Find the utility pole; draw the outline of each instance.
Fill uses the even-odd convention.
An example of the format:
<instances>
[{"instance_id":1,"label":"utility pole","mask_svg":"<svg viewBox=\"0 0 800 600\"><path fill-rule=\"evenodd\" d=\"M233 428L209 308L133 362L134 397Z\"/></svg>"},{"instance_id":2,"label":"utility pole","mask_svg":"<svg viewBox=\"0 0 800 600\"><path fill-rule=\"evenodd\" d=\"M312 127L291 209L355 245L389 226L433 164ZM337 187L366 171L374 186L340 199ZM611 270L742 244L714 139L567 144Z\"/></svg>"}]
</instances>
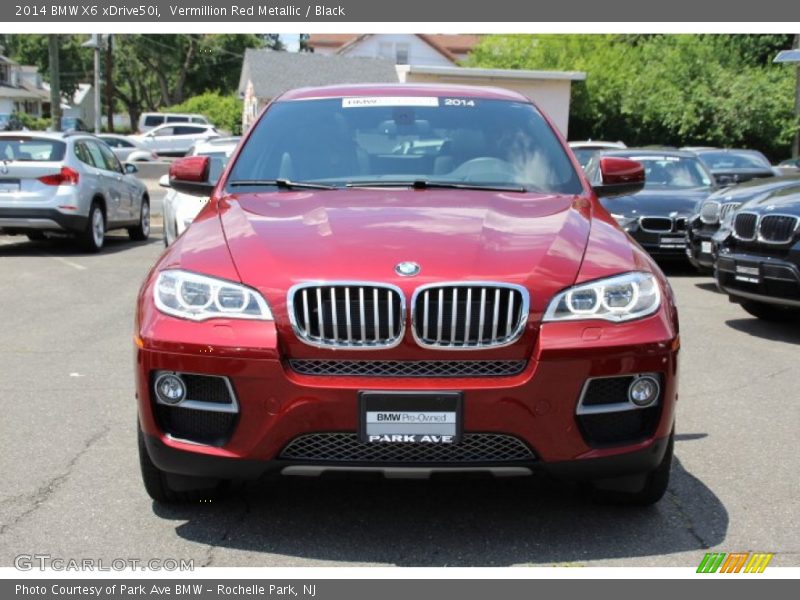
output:
<instances>
[{"instance_id":1,"label":"utility pole","mask_svg":"<svg viewBox=\"0 0 800 600\"><path fill-rule=\"evenodd\" d=\"M93 50L94 64L94 79L93 83L94 107L94 133L98 135L101 131L101 110L100 75L100 67L101 37L99 34L92 34L91 39L81 45Z\"/></svg>"},{"instance_id":2,"label":"utility pole","mask_svg":"<svg viewBox=\"0 0 800 600\"><path fill-rule=\"evenodd\" d=\"M796 34L794 38L793 49L779 52L773 61L775 63L790 63L795 65L796 82L795 87L795 133L792 145L792 157L796 158L800 156L800 34Z\"/></svg>"},{"instance_id":3,"label":"utility pole","mask_svg":"<svg viewBox=\"0 0 800 600\"><path fill-rule=\"evenodd\" d=\"M51 111L52 127L54 131L61 131L60 80L59 47L59 40L57 34L49 34L49 60L50 82L50 91Z\"/></svg>"},{"instance_id":4,"label":"utility pole","mask_svg":"<svg viewBox=\"0 0 800 600\"><path fill-rule=\"evenodd\" d=\"M113 58L112 45L113 35L108 33L106 44L106 68L105 77L106 81L105 86L107 113L107 128L109 132L114 132L113 111L113 89L112 78Z\"/></svg>"}]
</instances>

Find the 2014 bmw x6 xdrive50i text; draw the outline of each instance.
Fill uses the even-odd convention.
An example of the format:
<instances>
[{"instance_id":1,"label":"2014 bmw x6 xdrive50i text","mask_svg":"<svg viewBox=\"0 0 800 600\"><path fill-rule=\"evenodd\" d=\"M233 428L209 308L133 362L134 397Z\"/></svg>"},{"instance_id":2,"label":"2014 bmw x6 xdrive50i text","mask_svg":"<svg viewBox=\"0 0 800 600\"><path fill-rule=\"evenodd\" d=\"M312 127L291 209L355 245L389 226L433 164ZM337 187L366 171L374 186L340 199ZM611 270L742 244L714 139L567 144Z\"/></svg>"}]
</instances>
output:
<instances>
[{"instance_id":1,"label":"2014 bmw x6 xdrive50i text","mask_svg":"<svg viewBox=\"0 0 800 600\"><path fill-rule=\"evenodd\" d=\"M208 183L208 157L188 157L171 166L171 186L212 196L195 221L156 263L139 292L135 340L140 456L145 488L158 501L180 500L184 491L217 485L221 480L257 478L268 471L311 476L333 470L373 471L393 475L422 475L465 470L514 475L541 468L566 479L590 481L599 495L642 505L657 501L666 490L671 462L679 343L677 313L669 284L651 258L621 230L597 200L598 195L633 194L645 183L641 164L620 157L602 160L602 182L591 188L552 124L524 97L506 90L455 86L398 85L314 88L286 93L271 104L252 127L212 192Z\"/></svg>"}]
</instances>

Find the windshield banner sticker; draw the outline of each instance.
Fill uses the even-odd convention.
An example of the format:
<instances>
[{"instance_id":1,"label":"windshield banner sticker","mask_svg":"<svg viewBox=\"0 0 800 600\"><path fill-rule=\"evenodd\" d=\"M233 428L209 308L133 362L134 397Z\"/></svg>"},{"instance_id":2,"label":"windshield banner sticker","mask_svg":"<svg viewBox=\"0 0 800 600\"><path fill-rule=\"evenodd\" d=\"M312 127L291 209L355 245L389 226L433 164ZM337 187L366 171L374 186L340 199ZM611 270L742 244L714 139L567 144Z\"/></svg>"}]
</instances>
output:
<instances>
[{"instance_id":1,"label":"windshield banner sticker","mask_svg":"<svg viewBox=\"0 0 800 600\"><path fill-rule=\"evenodd\" d=\"M439 98L435 97L358 97L354 98L342 98L342 108L374 107L401 106L435 107L439 107Z\"/></svg>"}]
</instances>

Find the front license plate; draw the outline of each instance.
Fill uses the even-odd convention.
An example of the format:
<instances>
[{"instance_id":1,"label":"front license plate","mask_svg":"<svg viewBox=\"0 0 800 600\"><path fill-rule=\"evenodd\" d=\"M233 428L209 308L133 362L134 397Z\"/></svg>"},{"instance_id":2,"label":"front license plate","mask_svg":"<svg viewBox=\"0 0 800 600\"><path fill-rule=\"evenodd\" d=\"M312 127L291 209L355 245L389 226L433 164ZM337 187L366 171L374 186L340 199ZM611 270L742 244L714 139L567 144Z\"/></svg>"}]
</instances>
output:
<instances>
[{"instance_id":1,"label":"front license plate","mask_svg":"<svg viewBox=\"0 0 800 600\"><path fill-rule=\"evenodd\" d=\"M20 184L19 180L0 180L0 194L5 194L19 192L20 188Z\"/></svg>"},{"instance_id":2,"label":"front license plate","mask_svg":"<svg viewBox=\"0 0 800 600\"><path fill-rule=\"evenodd\" d=\"M685 246L685 236L661 236L659 244L661 248L667 248L671 249L682 248Z\"/></svg>"},{"instance_id":3,"label":"front license plate","mask_svg":"<svg viewBox=\"0 0 800 600\"><path fill-rule=\"evenodd\" d=\"M706 254L711 254L712 250L712 243L707 241L703 241L702 243L701 241L701 253Z\"/></svg>"},{"instance_id":4,"label":"front license plate","mask_svg":"<svg viewBox=\"0 0 800 600\"><path fill-rule=\"evenodd\" d=\"M760 270L758 266L750 266L738 264L736 266L736 272L735 279L739 281L750 283L760 283Z\"/></svg>"},{"instance_id":5,"label":"front license plate","mask_svg":"<svg viewBox=\"0 0 800 600\"><path fill-rule=\"evenodd\" d=\"M461 422L462 392L373 392L359 393L360 419L360 440L367 443L427 443L442 444L459 443L461 434Z\"/></svg>"}]
</instances>

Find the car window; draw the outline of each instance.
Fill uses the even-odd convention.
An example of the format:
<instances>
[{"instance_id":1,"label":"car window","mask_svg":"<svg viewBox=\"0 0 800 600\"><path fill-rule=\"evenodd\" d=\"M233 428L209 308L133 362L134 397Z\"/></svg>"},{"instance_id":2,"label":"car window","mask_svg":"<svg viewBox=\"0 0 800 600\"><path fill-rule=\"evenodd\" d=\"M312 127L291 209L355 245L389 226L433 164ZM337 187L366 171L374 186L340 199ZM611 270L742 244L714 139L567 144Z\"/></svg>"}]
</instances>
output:
<instances>
[{"instance_id":1,"label":"car window","mask_svg":"<svg viewBox=\"0 0 800 600\"><path fill-rule=\"evenodd\" d=\"M8 136L0 138L0 159L31 162L57 162L63 160L65 154L66 146L62 141L24 136Z\"/></svg>"},{"instance_id":2,"label":"car window","mask_svg":"<svg viewBox=\"0 0 800 600\"><path fill-rule=\"evenodd\" d=\"M96 166L84 142L76 142L75 144L74 151L77 158L82 162L86 164L94 167Z\"/></svg>"},{"instance_id":3,"label":"car window","mask_svg":"<svg viewBox=\"0 0 800 600\"><path fill-rule=\"evenodd\" d=\"M183 122L187 122L190 120L187 116L177 115L167 115L166 118L166 123Z\"/></svg>"},{"instance_id":4,"label":"car window","mask_svg":"<svg viewBox=\"0 0 800 600\"><path fill-rule=\"evenodd\" d=\"M97 168L102 169L106 169L106 165L101 152L98 145L87 141L84 143L87 151L90 157L90 163Z\"/></svg>"},{"instance_id":5,"label":"car window","mask_svg":"<svg viewBox=\"0 0 800 600\"><path fill-rule=\"evenodd\" d=\"M276 102L255 125L255 129L240 153L232 170L230 180L265 180L284 179L321 182L338 185L375 181L466 183L478 185L522 186L532 190L574 194L583 192L580 178L550 125L532 104L525 102L464 97L340 98Z\"/></svg>"},{"instance_id":6,"label":"car window","mask_svg":"<svg viewBox=\"0 0 800 600\"><path fill-rule=\"evenodd\" d=\"M626 157L642 164L645 171L645 188L662 188L666 189L710 187L714 181L698 159L667 155L663 156L651 155L639 155L631 154Z\"/></svg>"},{"instance_id":7,"label":"car window","mask_svg":"<svg viewBox=\"0 0 800 600\"><path fill-rule=\"evenodd\" d=\"M102 143L97 143L103 158L106 170L123 173L124 171L120 162L116 156L113 153L109 147Z\"/></svg>"},{"instance_id":8,"label":"car window","mask_svg":"<svg viewBox=\"0 0 800 600\"><path fill-rule=\"evenodd\" d=\"M187 125L174 126L174 135L196 135L202 133L206 128L195 126Z\"/></svg>"},{"instance_id":9,"label":"car window","mask_svg":"<svg viewBox=\"0 0 800 600\"><path fill-rule=\"evenodd\" d=\"M175 127L164 127L157 130L152 131L152 135L158 137L175 135L174 134Z\"/></svg>"},{"instance_id":10,"label":"car window","mask_svg":"<svg viewBox=\"0 0 800 600\"><path fill-rule=\"evenodd\" d=\"M739 169L769 168L770 164L764 157L756 153L748 152L705 152L700 155L701 160L712 170Z\"/></svg>"},{"instance_id":11,"label":"car window","mask_svg":"<svg viewBox=\"0 0 800 600\"><path fill-rule=\"evenodd\" d=\"M160 125L164 123L164 117L161 115L147 115L144 120L144 126L150 127L154 127Z\"/></svg>"},{"instance_id":12,"label":"car window","mask_svg":"<svg viewBox=\"0 0 800 600\"><path fill-rule=\"evenodd\" d=\"M190 121L190 122L194 123L198 123L202 124L207 123L207 120L203 117L192 117Z\"/></svg>"}]
</instances>

